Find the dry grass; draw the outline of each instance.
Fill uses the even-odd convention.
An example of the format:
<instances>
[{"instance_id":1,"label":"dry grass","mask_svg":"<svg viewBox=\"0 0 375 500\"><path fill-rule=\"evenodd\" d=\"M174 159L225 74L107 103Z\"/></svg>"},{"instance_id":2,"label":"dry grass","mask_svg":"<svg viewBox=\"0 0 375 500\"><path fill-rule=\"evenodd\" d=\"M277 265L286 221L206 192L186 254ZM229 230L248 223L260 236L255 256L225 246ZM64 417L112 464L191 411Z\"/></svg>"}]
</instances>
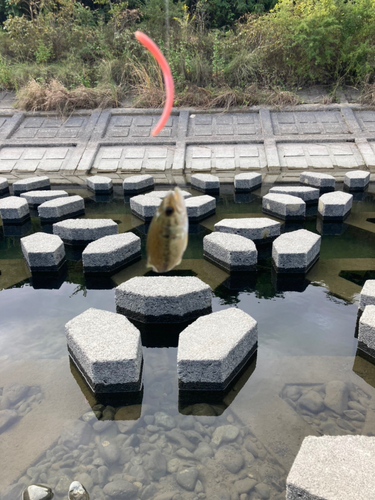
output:
<instances>
[{"instance_id":1,"label":"dry grass","mask_svg":"<svg viewBox=\"0 0 375 500\"><path fill-rule=\"evenodd\" d=\"M365 83L362 89L359 99L360 103L368 105L372 107L375 107L375 84L373 84Z\"/></svg>"}]
</instances>

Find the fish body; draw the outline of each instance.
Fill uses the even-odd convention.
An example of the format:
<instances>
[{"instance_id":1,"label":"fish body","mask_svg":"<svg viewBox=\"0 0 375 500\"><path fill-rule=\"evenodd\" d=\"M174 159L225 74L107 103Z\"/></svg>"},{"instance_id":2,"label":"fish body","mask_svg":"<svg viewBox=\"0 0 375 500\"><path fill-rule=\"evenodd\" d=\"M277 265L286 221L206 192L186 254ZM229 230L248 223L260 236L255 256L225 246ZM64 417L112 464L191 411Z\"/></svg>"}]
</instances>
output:
<instances>
[{"instance_id":1,"label":"fish body","mask_svg":"<svg viewBox=\"0 0 375 500\"><path fill-rule=\"evenodd\" d=\"M179 188L177 186L174 191L170 191L161 202L151 222L148 234L146 246L147 256L147 266L152 267L155 272L164 273L172 269L180 263L187 246L188 240L188 218L184 198Z\"/></svg>"}]
</instances>

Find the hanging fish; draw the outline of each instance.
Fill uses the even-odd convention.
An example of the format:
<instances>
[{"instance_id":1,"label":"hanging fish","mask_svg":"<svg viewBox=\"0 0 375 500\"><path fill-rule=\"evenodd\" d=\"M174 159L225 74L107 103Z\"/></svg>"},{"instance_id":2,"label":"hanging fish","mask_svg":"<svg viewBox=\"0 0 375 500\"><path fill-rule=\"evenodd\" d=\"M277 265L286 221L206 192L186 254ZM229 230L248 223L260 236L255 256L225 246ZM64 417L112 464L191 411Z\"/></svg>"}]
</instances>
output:
<instances>
[{"instance_id":1,"label":"hanging fish","mask_svg":"<svg viewBox=\"0 0 375 500\"><path fill-rule=\"evenodd\" d=\"M148 258L146 264L158 273L164 273L172 269L180 263L187 245L188 239L188 218L184 198L179 188L177 186L174 191L170 191L161 202L151 222L147 238L146 249Z\"/></svg>"}]
</instances>

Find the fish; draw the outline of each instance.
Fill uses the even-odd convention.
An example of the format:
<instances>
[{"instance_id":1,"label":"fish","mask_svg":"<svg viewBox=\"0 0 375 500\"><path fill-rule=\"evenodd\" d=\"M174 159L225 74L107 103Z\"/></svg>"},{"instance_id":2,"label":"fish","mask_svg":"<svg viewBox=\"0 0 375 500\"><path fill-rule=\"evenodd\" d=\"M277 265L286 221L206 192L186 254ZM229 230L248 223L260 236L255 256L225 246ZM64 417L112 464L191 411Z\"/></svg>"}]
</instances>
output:
<instances>
[{"instance_id":1,"label":"fish","mask_svg":"<svg viewBox=\"0 0 375 500\"><path fill-rule=\"evenodd\" d=\"M147 256L147 266L152 268L156 273L165 273L171 270L180 263L187 246L188 240L188 217L184 198L180 189L177 186L173 191L169 191L160 204L151 222L148 233L146 246Z\"/></svg>"}]
</instances>

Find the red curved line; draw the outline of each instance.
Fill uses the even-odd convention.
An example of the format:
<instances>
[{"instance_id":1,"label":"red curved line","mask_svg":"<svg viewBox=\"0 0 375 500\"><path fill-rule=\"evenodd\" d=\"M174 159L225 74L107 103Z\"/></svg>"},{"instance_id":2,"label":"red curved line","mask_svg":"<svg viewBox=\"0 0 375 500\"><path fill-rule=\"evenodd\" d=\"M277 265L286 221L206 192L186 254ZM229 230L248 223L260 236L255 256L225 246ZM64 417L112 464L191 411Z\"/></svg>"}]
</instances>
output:
<instances>
[{"instance_id":1,"label":"red curved line","mask_svg":"<svg viewBox=\"0 0 375 500\"><path fill-rule=\"evenodd\" d=\"M166 91L166 100L162 114L154 129L152 130L151 135L156 136L164 127L171 113L174 100L174 83L170 68L167 61L159 48L152 39L140 31L136 31L135 36L139 42L147 48L155 58L159 65L162 71L164 79Z\"/></svg>"}]
</instances>

